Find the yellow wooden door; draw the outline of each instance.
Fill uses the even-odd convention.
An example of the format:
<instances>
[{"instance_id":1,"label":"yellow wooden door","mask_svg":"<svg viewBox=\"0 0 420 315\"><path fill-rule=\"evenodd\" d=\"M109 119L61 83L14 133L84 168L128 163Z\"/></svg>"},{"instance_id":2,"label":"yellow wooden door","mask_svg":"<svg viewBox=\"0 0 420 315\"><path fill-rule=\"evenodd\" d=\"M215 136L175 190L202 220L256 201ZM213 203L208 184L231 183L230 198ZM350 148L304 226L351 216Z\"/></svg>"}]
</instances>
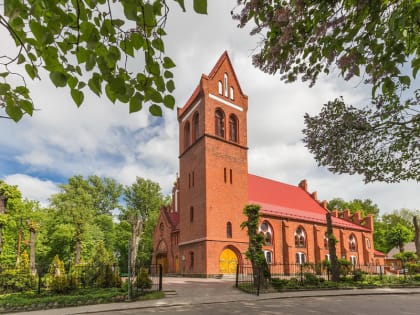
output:
<instances>
[{"instance_id":1,"label":"yellow wooden door","mask_svg":"<svg viewBox=\"0 0 420 315\"><path fill-rule=\"evenodd\" d=\"M226 249L221 253L220 258L219 265L220 273L225 274L232 274L236 273L236 268L238 261L238 259L235 253L235 252L230 249Z\"/></svg>"}]
</instances>

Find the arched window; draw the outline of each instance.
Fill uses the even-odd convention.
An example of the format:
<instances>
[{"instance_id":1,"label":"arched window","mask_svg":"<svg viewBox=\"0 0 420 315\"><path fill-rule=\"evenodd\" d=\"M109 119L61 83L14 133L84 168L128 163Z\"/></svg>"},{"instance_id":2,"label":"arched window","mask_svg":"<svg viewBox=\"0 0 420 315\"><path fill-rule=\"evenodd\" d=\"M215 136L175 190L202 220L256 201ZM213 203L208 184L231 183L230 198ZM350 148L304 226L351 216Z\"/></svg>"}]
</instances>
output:
<instances>
[{"instance_id":1,"label":"arched window","mask_svg":"<svg viewBox=\"0 0 420 315\"><path fill-rule=\"evenodd\" d=\"M366 241L366 245L369 250L371 248L371 244L370 239L367 238Z\"/></svg>"},{"instance_id":2,"label":"arched window","mask_svg":"<svg viewBox=\"0 0 420 315\"><path fill-rule=\"evenodd\" d=\"M298 227L295 232L294 237L295 235L295 247L301 248L306 247L306 237L304 229L302 227Z\"/></svg>"},{"instance_id":3,"label":"arched window","mask_svg":"<svg viewBox=\"0 0 420 315\"><path fill-rule=\"evenodd\" d=\"M190 145L190 124L191 123L187 122L184 127L184 140L185 148L188 148Z\"/></svg>"},{"instance_id":4,"label":"arched window","mask_svg":"<svg viewBox=\"0 0 420 315\"><path fill-rule=\"evenodd\" d=\"M225 136L225 122L224 118L225 116L222 110L221 109L217 109L215 112L215 133L216 135L224 138Z\"/></svg>"},{"instance_id":5,"label":"arched window","mask_svg":"<svg viewBox=\"0 0 420 315\"><path fill-rule=\"evenodd\" d=\"M297 252L296 255L296 264L304 264L306 261L306 257L305 253L301 252Z\"/></svg>"},{"instance_id":6,"label":"arched window","mask_svg":"<svg viewBox=\"0 0 420 315\"><path fill-rule=\"evenodd\" d=\"M229 140L234 142L238 142L238 121L235 115L231 114L229 117Z\"/></svg>"},{"instance_id":7,"label":"arched window","mask_svg":"<svg viewBox=\"0 0 420 315\"><path fill-rule=\"evenodd\" d=\"M227 73L224 73L224 96L227 97L228 97L228 77Z\"/></svg>"},{"instance_id":8,"label":"arched window","mask_svg":"<svg viewBox=\"0 0 420 315\"><path fill-rule=\"evenodd\" d=\"M229 94L231 100L234 100L234 91L233 87L230 87L229 92L230 96Z\"/></svg>"},{"instance_id":9,"label":"arched window","mask_svg":"<svg viewBox=\"0 0 420 315\"><path fill-rule=\"evenodd\" d=\"M350 234L349 241L349 250L352 251L356 251L357 249L357 243L356 238L353 233L351 236Z\"/></svg>"},{"instance_id":10,"label":"arched window","mask_svg":"<svg viewBox=\"0 0 420 315\"><path fill-rule=\"evenodd\" d=\"M273 236L273 232L271 227L269 223L266 221L264 221L260 226L259 231L263 236L265 245L272 245Z\"/></svg>"},{"instance_id":11,"label":"arched window","mask_svg":"<svg viewBox=\"0 0 420 315\"><path fill-rule=\"evenodd\" d=\"M221 95L223 95L223 85L221 81L218 81L218 93Z\"/></svg>"},{"instance_id":12,"label":"arched window","mask_svg":"<svg viewBox=\"0 0 420 315\"><path fill-rule=\"evenodd\" d=\"M232 226L231 222L227 222L226 228L227 238L232 238Z\"/></svg>"},{"instance_id":13,"label":"arched window","mask_svg":"<svg viewBox=\"0 0 420 315\"><path fill-rule=\"evenodd\" d=\"M199 115L197 111L194 115L193 120L193 141L197 140L198 139L199 131Z\"/></svg>"}]
</instances>

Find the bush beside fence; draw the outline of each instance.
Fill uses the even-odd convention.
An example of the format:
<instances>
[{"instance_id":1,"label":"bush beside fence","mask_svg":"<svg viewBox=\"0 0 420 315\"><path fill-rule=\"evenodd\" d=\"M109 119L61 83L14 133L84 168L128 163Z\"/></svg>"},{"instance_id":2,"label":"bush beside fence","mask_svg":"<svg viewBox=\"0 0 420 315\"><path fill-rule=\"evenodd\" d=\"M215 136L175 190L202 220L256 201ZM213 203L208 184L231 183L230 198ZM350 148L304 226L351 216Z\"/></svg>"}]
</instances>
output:
<instances>
[{"instance_id":1,"label":"bush beside fence","mask_svg":"<svg viewBox=\"0 0 420 315\"><path fill-rule=\"evenodd\" d=\"M262 270L253 270L252 265L237 265L236 287L253 294L257 294L285 289L320 288L337 287L333 283L329 281L331 277L329 266L320 264L305 263L307 264L269 264L270 276L268 279L264 277ZM369 279L373 283L373 279L380 281L384 279L384 266L376 265L358 265L344 264L340 266L340 281L359 282ZM404 279L411 279L416 280L420 277L414 273L408 271L400 276ZM412 268L409 270L416 270Z\"/></svg>"},{"instance_id":2,"label":"bush beside fence","mask_svg":"<svg viewBox=\"0 0 420 315\"><path fill-rule=\"evenodd\" d=\"M10 293L35 291L39 294L42 292L49 292L52 294L64 294L73 290L89 288L120 288L123 286L128 286L128 278L120 275L119 268L115 265L84 264L74 265L69 265L66 267L52 264L52 266L40 266L33 272L27 268L20 268L13 266L0 265L0 294ZM162 290L162 269L160 265L154 265L144 268L137 265L131 277L131 296L137 296L149 292Z\"/></svg>"}]
</instances>

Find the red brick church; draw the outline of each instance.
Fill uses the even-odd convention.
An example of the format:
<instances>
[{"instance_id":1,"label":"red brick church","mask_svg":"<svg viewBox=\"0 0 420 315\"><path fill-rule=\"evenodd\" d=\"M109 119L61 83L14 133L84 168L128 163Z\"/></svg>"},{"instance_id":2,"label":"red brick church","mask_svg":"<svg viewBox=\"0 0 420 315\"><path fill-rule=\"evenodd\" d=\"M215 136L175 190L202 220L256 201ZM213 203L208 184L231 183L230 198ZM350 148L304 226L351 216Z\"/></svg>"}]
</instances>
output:
<instances>
[{"instance_id":1,"label":"red brick church","mask_svg":"<svg viewBox=\"0 0 420 315\"><path fill-rule=\"evenodd\" d=\"M306 179L296 186L253 175L248 173L247 120L248 98L242 90L227 53L225 52L208 75L203 74L196 88L184 106L178 109L179 135L179 176L174 184L171 206L161 210L154 236L154 246L153 261L163 265L164 272L200 276L210 276L235 273L237 262L244 262L248 243L247 232L239 227L246 219L242 212L245 205L251 203L261 205L262 218L259 229L265 236L264 252L268 263L289 263L320 262L329 258L326 235L326 201L318 201L316 192L309 193ZM359 264L374 264L373 231L373 216L362 218L359 213L352 215L348 212L332 211L334 232L338 241L337 256Z\"/></svg>"}]
</instances>

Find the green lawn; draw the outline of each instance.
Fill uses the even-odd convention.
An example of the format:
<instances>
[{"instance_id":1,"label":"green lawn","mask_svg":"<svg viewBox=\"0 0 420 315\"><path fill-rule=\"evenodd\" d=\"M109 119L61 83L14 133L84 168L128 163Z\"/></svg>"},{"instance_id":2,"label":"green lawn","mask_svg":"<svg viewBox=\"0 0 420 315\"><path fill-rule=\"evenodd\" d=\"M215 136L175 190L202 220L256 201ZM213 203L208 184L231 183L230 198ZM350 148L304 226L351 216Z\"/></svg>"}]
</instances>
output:
<instances>
[{"instance_id":1,"label":"green lawn","mask_svg":"<svg viewBox=\"0 0 420 315\"><path fill-rule=\"evenodd\" d=\"M0 313L15 311L24 311L44 309L93 304L127 301L127 291L122 289L114 288L110 288L108 289L82 289L69 293L61 295L54 294L53 295L46 292L39 295L34 292L18 293L13 293L0 295ZM136 300L156 299L165 297L163 292L150 292L152 293L147 293L143 296L136 298Z\"/></svg>"}]
</instances>

